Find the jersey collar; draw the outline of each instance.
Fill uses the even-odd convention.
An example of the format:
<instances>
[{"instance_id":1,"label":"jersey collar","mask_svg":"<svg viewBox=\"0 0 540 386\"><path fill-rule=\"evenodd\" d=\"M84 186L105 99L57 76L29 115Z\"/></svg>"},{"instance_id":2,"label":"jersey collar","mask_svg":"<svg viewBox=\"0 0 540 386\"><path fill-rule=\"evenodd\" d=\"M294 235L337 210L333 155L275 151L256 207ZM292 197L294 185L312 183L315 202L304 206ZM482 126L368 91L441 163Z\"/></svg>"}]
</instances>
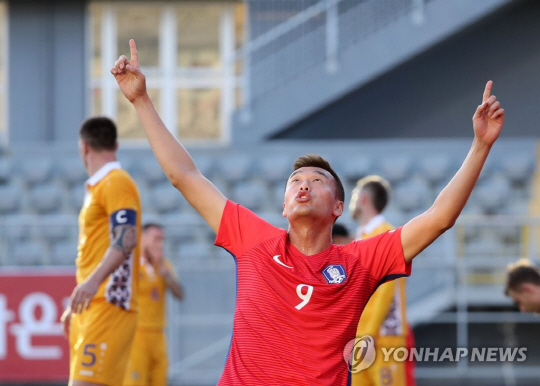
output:
<instances>
[{"instance_id":1,"label":"jersey collar","mask_svg":"<svg viewBox=\"0 0 540 386\"><path fill-rule=\"evenodd\" d=\"M94 186L99 182L113 170L117 169L121 169L121 164L117 161L111 161L113 162L109 162L104 165L88 179L87 178L86 185L89 186Z\"/></svg>"},{"instance_id":2,"label":"jersey collar","mask_svg":"<svg viewBox=\"0 0 540 386\"><path fill-rule=\"evenodd\" d=\"M360 227L358 232L360 237L361 237L365 234L369 234L373 232L375 229L386 221L385 217L381 214L378 214L369 221L365 226L361 227Z\"/></svg>"}]
</instances>

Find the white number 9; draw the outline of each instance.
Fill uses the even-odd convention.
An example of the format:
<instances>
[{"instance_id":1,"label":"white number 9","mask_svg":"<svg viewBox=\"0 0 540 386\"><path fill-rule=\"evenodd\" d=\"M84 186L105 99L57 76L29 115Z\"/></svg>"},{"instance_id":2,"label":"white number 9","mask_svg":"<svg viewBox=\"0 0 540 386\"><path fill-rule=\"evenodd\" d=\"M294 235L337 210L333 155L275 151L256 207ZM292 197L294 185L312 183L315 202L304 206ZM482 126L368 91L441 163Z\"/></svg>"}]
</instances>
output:
<instances>
[{"instance_id":1,"label":"white number 9","mask_svg":"<svg viewBox=\"0 0 540 386\"><path fill-rule=\"evenodd\" d=\"M309 301L312 295L313 291L313 286L308 285L304 284L299 284L296 289L297 294L299 298L303 300L300 304L294 307L299 310L305 306ZM302 292L303 287L306 287L307 289L306 293L304 295Z\"/></svg>"}]
</instances>

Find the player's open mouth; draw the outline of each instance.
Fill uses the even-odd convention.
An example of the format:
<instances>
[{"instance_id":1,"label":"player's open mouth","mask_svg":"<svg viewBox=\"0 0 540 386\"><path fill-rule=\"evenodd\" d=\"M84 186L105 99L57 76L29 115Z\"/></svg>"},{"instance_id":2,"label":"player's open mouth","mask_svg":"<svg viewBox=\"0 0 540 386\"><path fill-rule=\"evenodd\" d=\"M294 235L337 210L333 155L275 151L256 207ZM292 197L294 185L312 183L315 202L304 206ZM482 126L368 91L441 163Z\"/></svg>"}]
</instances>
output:
<instances>
[{"instance_id":1,"label":"player's open mouth","mask_svg":"<svg viewBox=\"0 0 540 386\"><path fill-rule=\"evenodd\" d=\"M305 191L301 191L297 194L296 199L296 201L301 202L305 202L310 200L311 198L309 192Z\"/></svg>"}]
</instances>

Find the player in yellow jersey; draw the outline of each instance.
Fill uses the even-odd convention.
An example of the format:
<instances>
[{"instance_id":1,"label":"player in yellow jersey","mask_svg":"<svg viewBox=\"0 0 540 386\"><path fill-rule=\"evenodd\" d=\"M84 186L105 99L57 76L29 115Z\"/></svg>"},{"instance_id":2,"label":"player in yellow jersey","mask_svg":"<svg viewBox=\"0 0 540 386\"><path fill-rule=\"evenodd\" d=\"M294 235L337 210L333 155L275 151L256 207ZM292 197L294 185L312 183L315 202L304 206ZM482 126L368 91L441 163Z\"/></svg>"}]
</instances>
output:
<instances>
[{"instance_id":1,"label":"player in yellow jersey","mask_svg":"<svg viewBox=\"0 0 540 386\"><path fill-rule=\"evenodd\" d=\"M374 337L378 355L373 365L366 369L357 373L353 373L351 385L358 386L410 386L414 385L414 378L406 367L412 363L392 361L384 362L381 353L381 347L389 348L394 347L407 347L408 334L412 334L406 320L406 278L399 279L382 284L371 297L362 314L357 331L357 338L367 335ZM351 215L359 224L357 239L365 239L395 228L388 223L382 213L389 201L390 187L387 181L378 176L368 176L359 180L352 194L350 206Z\"/></svg>"},{"instance_id":2,"label":"player in yellow jersey","mask_svg":"<svg viewBox=\"0 0 540 386\"><path fill-rule=\"evenodd\" d=\"M143 226L143 231L141 239L141 261L139 285L139 320L124 380L124 386L165 386L167 382L167 370L168 364L165 331L164 331L166 323L165 296L167 288L178 299L182 300L184 296L182 287L170 261L164 258L164 249L165 231L160 224L148 223Z\"/></svg>"},{"instance_id":3,"label":"player in yellow jersey","mask_svg":"<svg viewBox=\"0 0 540 386\"><path fill-rule=\"evenodd\" d=\"M86 170L90 177L86 182L86 195L79 216L79 239L76 266L77 285L72 293L70 305L63 315L64 329L70 340L70 385L77 386L105 385L118 386L122 383L137 322L137 295L139 268L139 249L141 205L138 190L130 175L122 169L116 157L117 143L117 132L115 124L109 118L97 117L84 121L79 132L79 151Z\"/></svg>"}]
</instances>

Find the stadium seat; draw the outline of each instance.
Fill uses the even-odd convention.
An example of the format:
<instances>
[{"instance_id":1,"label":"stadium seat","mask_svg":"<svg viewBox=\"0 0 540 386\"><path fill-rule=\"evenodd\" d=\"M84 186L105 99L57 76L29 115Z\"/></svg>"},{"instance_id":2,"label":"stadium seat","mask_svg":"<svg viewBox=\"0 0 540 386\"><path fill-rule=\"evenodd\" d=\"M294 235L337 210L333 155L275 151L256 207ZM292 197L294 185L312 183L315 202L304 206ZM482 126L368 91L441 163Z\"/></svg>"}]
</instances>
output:
<instances>
[{"instance_id":1,"label":"stadium seat","mask_svg":"<svg viewBox=\"0 0 540 386\"><path fill-rule=\"evenodd\" d=\"M381 176L388 180L391 185L393 186L397 183L407 178L410 178L413 171L413 160L411 156L407 155L398 155L394 156L389 156L381 160L379 164L380 172Z\"/></svg>"},{"instance_id":2,"label":"stadium seat","mask_svg":"<svg viewBox=\"0 0 540 386\"><path fill-rule=\"evenodd\" d=\"M51 252L51 264L56 265L64 265L75 266L75 260L77 256L77 241L64 241L53 244Z\"/></svg>"},{"instance_id":3,"label":"stadium seat","mask_svg":"<svg viewBox=\"0 0 540 386\"><path fill-rule=\"evenodd\" d=\"M271 182L275 182L278 181L284 183L292 171L292 158L287 155L276 154L269 157L262 157L258 160L257 165L257 173L260 173L260 177Z\"/></svg>"},{"instance_id":4,"label":"stadium seat","mask_svg":"<svg viewBox=\"0 0 540 386\"><path fill-rule=\"evenodd\" d=\"M61 207L62 203L62 197L63 193L61 189L56 185L50 184L45 185L38 185L32 188L30 193L29 198L30 205L33 210L39 214L43 214L55 212L59 211Z\"/></svg>"},{"instance_id":5,"label":"stadium seat","mask_svg":"<svg viewBox=\"0 0 540 386\"><path fill-rule=\"evenodd\" d=\"M194 156L193 154L193 159L199 171L206 177L211 179L212 175L213 175L215 166L214 163L213 157L209 155L199 154L195 154Z\"/></svg>"},{"instance_id":6,"label":"stadium seat","mask_svg":"<svg viewBox=\"0 0 540 386\"><path fill-rule=\"evenodd\" d=\"M500 168L507 179L514 183L523 184L531 179L534 168L535 160L530 154L524 153L515 153L511 154L506 154L500 161Z\"/></svg>"},{"instance_id":7,"label":"stadium seat","mask_svg":"<svg viewBox=\"0 0 540 386\"><path fill-rule=\"evenodd\" d=\"M343 162L340 168L342 171L346 179L350 180L355 183L359 179L363 177L374 173L373 168L373 164L372 159L368 156L357 155L347 158L346 162Z\"/></svg>"},{"instance_id":8,"label":"stadium seat","mask_svg":"<svg viewBox=\"0 0 540 386\"><path fill-rule=\"evenodd\" d=\"M75 185L70 189L69 194L68 203L69 201L69 206L72 212L78 213L83 205L84 199L86 193L86 189L84 185Z\"/></svg>"},{"instance_id":9,"label":"stadium seat","mask_svg":"<svg viewBox=\"0 0 540 386\"><path fill-rule=\"evenodd\" d=\"M242 180L249 178L252 171L254 167L254 163L252 158L245 154L233 153L222 156L219 163L219 169L223 176L227 179L234 182Z\"/></svg>"},{"instance_id":10,"label":"stadium seat","mask_svg":"<svg viewBox=\"0 0 540 386\"><path fill-rule=\"evenodd\" d=\"M48 263L47 248L43 243L32 241L22 243L18 243L12 246L13 261L15 265L26 266L44 265L44 264Z\"/></svg>"},{"instance_id":11,"label":"stadium seat","mask_svg":"<svg viewBox=\"0 0 540 386\"><path fill-rule=\"evenodd\" d=\"M449 181L451 176L452 168L453 165L451 157L445 154L441 154L439 155L432 155L420 157L419 163L419 170L423 178L424 178L433 186L437 185L443 182L445 183Z\"/></svg>"},{"instance_id":12,"label":"stadium seat","mask_svg":"<svg viewBox=\"0 0 540 386\"><path fill-rule=\"evenodd\" d=\"M68 156L68 157L59 159L58 165L58 169L59 175L62 181L68 186L83 185L87 178L88 180L88 175L80 158L76 156Z\"/></svg>"},{"instance_id":13,"label":"stadium seat","mask_svg":"<svg viewBox=\"0 0 540 386\"><path fill-rule=\"evenodd\" d=\"M164 182L167 178L157 160L152 156L144 157L138 162L135 176L141 176L145 180L148 185L153 185L158 184Z\"/></svg>"},{"instance_id":14,"label":"stadium seat","mask_svg":"<svg viewBox=\"0 0 540 386\"><path fill-rule=\"evenodd\" d=\"M421 179L416 178L398 186L394 191L394 200L397 207L404 212L409 212L418 210L427 209L431 202L429 202L430 196L430 191L425 182Z\"/></svg>"},{"instance_id":15,"label":"stadium seat","mask_svg":"<svg viewBox=\"0 0 540 386\"><path fill-rule=\"evenodd\" d=\"M50 244L54 244L62 240L77 240L78 230L78 220L76 215L62 213L58 214L40 215L37 220L38 232L37 232L41 238L46 239Z\"/></svg>"},{"instance_id":16,"label":"stadium seat","mask_svg":"<svg viewBox=\"0 0 540 386\"><path fill-rule=\"evenodd\" d=\"M263 182L256 180L252 180L250 181L243 182L236 184L233 188L233 192L232 197L233 201L237 202L251 210L256 211L263 209L268 202L267 186Z\"/></svg>"},{"instance_id":17,"label":"stadium seat","mask_svg":"<svg viewBox=\"0 0 540 386\"><path fill-rule=\"evenodd\" d=\"M11 159L5 156L1 156L3 157L0 157L0 183L4 183L8 182L11 178L13 168Z\"/></svg>"},{"instance_id":18,"label":"stadium seat","mask_svg":"<svg viewBox=\"0 0 540 386\"><path fill-rule=\"evenodd\" d=\"M148 202L151 206L152 209L159 213L168 213L178 211L181 207L185 200L179 192L168 182L166 182L153 187L152 186L149 196L150 198Z\"/></svg>"},{"instance_id":19,"label":"stadium seat","mask_svg":"<svg viewBox=\"0 0 540 386\"><path fill-rule=\"evenodd\" d=\"M478 206L480 206L485 214L489 214L500 213L508 202L511 188L509 183L503 176L495 176L491 178L481 181L473 191L473 198Z\"/></svg>"},{"instance_id":20,"label":"stadium seat","mask_svg":"<svg viewBox=\"0 0 540 386\"><path fill-rule=\"evenodd\" d=\"M12 184L7 185L0 185L0 214L4 214L15 213L20 210L21 204L22 190L18 185Z\"/></svg>"},{"instance_id":21,"label":"stadium seat","mask_svg":"<svg viewBox=\"0 0 540 386\"><path fill-rule=\"evenodd\" d=\"M30 186L48 181L52 177L53 171L53 163L51 157L28 157L20 160L20 172L23 179L24 183Z\"/></svg>"},{"instance_id":22,"label":"stadium seat","mask_svg":"<svg viewBox=\"0 0 540 386\"><path fill-rule=\"evenodd\" d=\"M25 241L29 239L33 236L34 225L36 224L36 217L32 215L24 214L9 214L11 215L2 216L0 219L0 223L2 224L4 231L3 237L11 243L17 243Z\"/></svg>"}]
</instances>

